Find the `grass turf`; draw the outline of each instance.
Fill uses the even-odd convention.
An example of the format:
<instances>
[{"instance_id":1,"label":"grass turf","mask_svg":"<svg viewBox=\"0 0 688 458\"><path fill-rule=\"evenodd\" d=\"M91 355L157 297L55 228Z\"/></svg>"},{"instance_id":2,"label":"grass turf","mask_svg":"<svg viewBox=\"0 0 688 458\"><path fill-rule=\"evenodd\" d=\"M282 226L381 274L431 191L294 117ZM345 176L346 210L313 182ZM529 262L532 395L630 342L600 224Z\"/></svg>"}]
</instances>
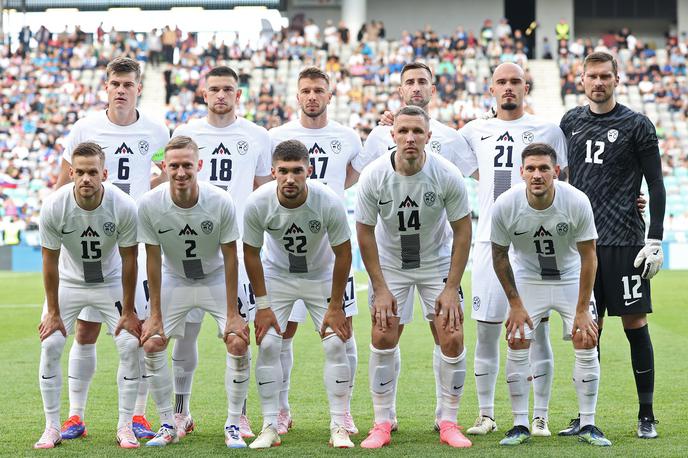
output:
<instances>
[{"instance_id":1,"label":"grass turf","mask_svg":"<svg viewBox=\"0 0 688 458\"><path fill-rule=\"evenodd\" d=\"M535 454L541 456L571 456L578 453L594 456L688 456L688 440L684 431L688 420L688 358L684 353L688 346L687 289L688 272L664 271L652 282L655 313L649 319L656 361L655 410L660 438L648 442L635 438L637 402L630 364L629 348L618 318L607 319L602 344L602 378L598 406L597 423L614 444L610 449L595 449L572 438L535 438L516 449L500 447L498 441L511 424L510 408L503 370L506 344L502 344L502 373L497 381L496 418L501 431L484 437L471 437L475 446L459 452L439 444L438 435L432 431L435 401L432 368L432 340L427 326L416 312L416 321L407 327L401 341L402 367L398 398L399 432L394 433L391 446L378 451L328 449L328 408L322 380L322 350L311 322L303 324L295 339L295 359L290 400L295 427L283 440L283 446L264 452L271 456L295 455L300 456L343 455L347 454L385 456L416 455L448 456L454 454L504 456ZM215 323L206 318L199 341L200 363L196 373L191 407L198 429L177 444L164 449L124 451L117 448L114 439L117 416L116 368L117 356L113 341L104 333L99 340L97 372L92 383L86 415L89 437L65 442L53 451L35 451L30 449L44 428L41 399L37 381L40 346L36 329L39 322L43 297L40 274L1 273L0 278L0 321L2 325L0 363L5 384L0 400L4 413L0 427L0 456L30 456L46 454L53 456L173 455L204 456L226 453L248 454L257 452L248 450L230 451L224 446L222 431L226 414L224 387L224 346L215 336ZM566 426L577 410L577 401L571 381L573 354L570 343L561 341L561 319L553 313L551 332L556 372L550 409L550 429L554 432ZM366 312L365 275L359 274L359 313L355 323L359 352L359 365L352 411L361 433L353 441L359 444L373 419L367 373L370 321ZM471 425L477 413L474 376L468 375L458 421L466 427ZM476 324L468 318L465 323L465 340L468 351L468 374L472 374ZM255 432L260 429L260 409L254 384L249 394L249 413ZM63 356L63 376L62 419L66 418L68 407L66 376L70 337ZM158 420L153 404L149 401L148 418ZM258 350L253 346L254 362Z\"/></svg>"}]
</instances>

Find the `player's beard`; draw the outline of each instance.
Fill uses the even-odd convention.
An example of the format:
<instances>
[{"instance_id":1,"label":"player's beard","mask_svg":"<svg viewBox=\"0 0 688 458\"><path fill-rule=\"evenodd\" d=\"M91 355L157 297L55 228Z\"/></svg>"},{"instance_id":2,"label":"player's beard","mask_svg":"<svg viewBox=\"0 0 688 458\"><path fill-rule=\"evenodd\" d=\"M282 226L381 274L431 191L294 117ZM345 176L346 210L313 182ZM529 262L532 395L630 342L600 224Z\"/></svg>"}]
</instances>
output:
<instances>
[{"instance_id":1,"label":"player's beard","mask_svg":"<svg viewBox=\"0 0 688 458\"><path fill-rule=\"evenodd\" d=\"M424 98L419 101L414 101L411 97L406 103L407 106L415 106L417 107L425 110L428 105L430 101L430 99L428 99Z\"/></svg>"},{"instance_id":2,"label":"player's beard","mask_svg":"<svg viewBox=\"0 0 688 458\"><path fill-rule=\"evenodd\" d=\"M514 102L506 102L501 105L501 109L508 111L512 111L517 109L519 105Z\"/></svg>"},{"instance_id":3,"label":"player's beard","mask_svg":"<svg viewBox=\"0 0 688 458\"><path fill-rule=\"evenodd\" d=\"M234 108L228 105L225 105L218 108L214 106L209 106L208 108L213 114L220 115L224 115L230 113L233 109Z\"/></svg>"},{"instance_id":4,"label":"player's beard","mask_svg":"<svg viewBox=\"0 0 688 458\"><path fill-rule=\"evenodd\" d=\"M327 109L327 105L325 105L319 110L315 112L309 112L305 109L306 108L302 109L302 113L306 116L312 118L316 118L323 114L326 110Z\"/></svg>"}]
</instances>

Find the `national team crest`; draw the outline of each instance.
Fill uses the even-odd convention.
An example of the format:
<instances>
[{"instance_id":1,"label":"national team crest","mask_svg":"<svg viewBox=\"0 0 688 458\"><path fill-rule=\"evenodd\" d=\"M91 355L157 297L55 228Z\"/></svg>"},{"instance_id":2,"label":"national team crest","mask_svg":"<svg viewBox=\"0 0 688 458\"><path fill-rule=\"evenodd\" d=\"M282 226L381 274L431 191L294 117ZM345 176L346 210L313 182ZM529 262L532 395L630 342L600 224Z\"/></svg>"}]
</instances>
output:
<instances>
[{"instance_id":1,"label":"national team crest","mask_svg":"<svg viewBox=\"0 0 688 458\"><path fill-rule=\"evenodd\" d=\"M337 154L341 153L342 147L341 142L338 140L332 140L330 144L332 149L335 154Z\"/></svg>"},{"instance_id":2,"label":"national team crest","mask_svg":"<svg viewBox=\"0 0 688 458\"><path fill-rule=\"evenodd\" d=\"M473 299L473 310L477 311L480 307L481 303L480 297L478 296L474 296Z\"/></svg>"},{"instance_id":3,"label":"national team crest","mask_svg":"<svg viewBox=\"0 0 688 458\"><path fill-rule=\"evenodd\" d=\"M209 220L208 220L201 222L201 227L202 231L206 234L208 234L212 233L213 229L213 222Z\"/></svg>"},{"instance_id":4,"label":"national team crest","mask_svg":"<svg viewBox=\"0 0 688 458\"><path fill-rule=\"evenodd\" d=\"M436 198L436 194L433 192L426 192L424 195L424 201L427 206L433 206L435 202Z\"/></svg>"},{"instance_id":5,"label":"national team crest","mask_svg":"<svg viewBox=\"0 0 688 458\"><path fill-rule=\"evenodd\" d=\"M148 154L149 150L149 142L145 140L140 140L138 143L138 147L140 154L144 155Z\"/></svg>"},{"instance_id":6,"label":"national team crest","mask_svg":"<svg viewBox=\"0 0 688 458\"><path fill-rule=\"evenodd\" d=\"M309 229L313 234L318 233L321 229L321 223L317 220L313 220L309 221Z\"/></svg>"},{"instance_id":7,"label":"national team crest","mask_svg":"<svg viewBox=\"0 0 688 458\"><path fill-rule=\"evenodd\" d=\"M430 142L430 147L432 152L438 154L440 154L441 150L441 144L439 141L435 140Z\"/></svg>"},{"instance_id":8,"label":"national team crest","mask_svg":"<svg viewBox=\"0 0 688 458\"><path fill-rule=\"evenodd\" d=\"M104 223L103 228L104 231L107 236L111 236L114 235L116 229L116 225L112 222L108 222Z\"/></svg>"},{"instance_id":9,"label":"national team crest","mask_svg":"<svg viewBox=\"0 0 688 458\"><path fill-rule=\"evenodd\" d=\"M526 131L522 133L522 139L524 144L528 144L532 143L534 139L534 135L532 131Z\"/></svg>"},{"instance_id":10,"label":"national team crest","mask_svg":"<svg viewBox=\"0 0 688 458\"><path fill-rule=\"evenodd\" d=\"M237 152L241 155L243 155L247 153L249 149L249 144L248 142L244 140L240 140L237 144Z\"/></svg>"},{"instance_id":11,"label":"national team crest","mask_svg":"<svg viewBox=\"0 0 688 458\"><path fill-rule=\"evenodd\" d=\"M618 137L619 132L615 129L610 129L607 134L607 136L608 140L612 143L614 143Z\"/></svg>"},{"instance_id":12,"label":"national team crest","mask_svg":"<svg viewBox=\"0 0 688 458\"><path fill-rule=\"evenodd\" d=\"M569 229L569 225L565 222L560 222L562 223L558 223L556 227L557 233L561 236L562 236L566 235Z\"/></svg>"}]
</instances>

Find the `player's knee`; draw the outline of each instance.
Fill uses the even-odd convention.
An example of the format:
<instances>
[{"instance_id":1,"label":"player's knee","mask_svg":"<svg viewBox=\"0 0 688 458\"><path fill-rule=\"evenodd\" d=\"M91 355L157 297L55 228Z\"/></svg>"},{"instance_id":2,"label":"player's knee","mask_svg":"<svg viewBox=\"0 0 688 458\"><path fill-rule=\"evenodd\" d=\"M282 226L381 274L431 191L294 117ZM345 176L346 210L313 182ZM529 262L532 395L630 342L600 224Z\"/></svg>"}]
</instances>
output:
<instances>
[{"instance_id":1,"label":"player's knee","mask_svg":"<svg viewBox=\"0 0 688 458\"><path fill-rule=\"evenodd\" d=\"M115 336L115 344L119 353L120 359L138 359L138 353L139 343L138 339L125 330L122 330L118 336Z\"/></svg>"},{"instance_id":2,"label":"player's knee","mask_svg":"<svg viewBox=\"0 0 688 458\"><path fill-rule=\"evenodd\" d=\"M331 334L322 339L323 346L326 360L331 361L337 363L342 363L346 362L346 343L341 340L336 334Z\"/></svg>"},{"instance_id":3,"label":"player's knee","mask_svg":"<svg viewBox=\"0 0 688 458\"><path fill-rule=\"evenodd\" d=\"M232 334L227 337L226 342L226 346L228 353L233 354L231 355L241 356L246 354L248 349L248 345L245 340L233 334Z\"/></svg>"},{"instance_id":4,"label":"player's knee","mask_svg":"<svg viewBox=\"0 0 688 458\"><path fill-rule=\"evenodd\" d=\"M637 329L642 327L647 324L647 315L643 313L644 314L637 314L621 316L622 322L624 329Z\"/></svg>"},{"instance_id":5,"label":"player's knee","mask_svg":"<svg viewBox=\"0 0 688 458\"><path fill-rule=\"evenodd\" d=\"M155 336L157 337L152 337L145 342L143 346L144 350L147 354L150 353L155 353L164 351L167 347L166 342L162 338Z\"/></svg>"},{"instance_id":6,"label":"player's knee","mask_svg":"<svg viewBox=\"0 0 688 458\"><path fill-rule=\"evenodd\" d=\"M398 343L399 337L396 327L388 328L384 331L383 331L376 326L375 325L372 329L372 338L371 340L374 347L381 349L390 349L395 347Z\"/></svg>"},{"instance_id":7,"label":"player's knee","mask_svg":"<svg viewBox=\"0 0 688 458\"><path fill-rule=\"evenodd\" d=\"M264 361L278 361L280 353L282 349L282 338L278 335L269 331L264 337L259 347L259 351L260 359ZM271 331L274 329L271 327Z\"/></svg>"},{"instance_id":8,"label":"player's knee","mask_svg":"<svg viewBox=\"0 0 688 458\"><path fill-rule=\"evenodd\" d=\"M59 360L62 354L66 342L66 338L62 334L60 331L56 331L41 342L41 347L43 351L45 356L49 359L55 360Z\"/></svg>"},{"instance_id":9,"label":"player's knee","mask_svg":"<svg viewBox=\"0 0 688 458\"><path fill-rule=\"evenodd\" d=\"M90 344L95 344L99 335L101 327L101 323L84 321L82 320L77 320L75 339L78 343L83 345Z\"/></svg>"}]
</instances>

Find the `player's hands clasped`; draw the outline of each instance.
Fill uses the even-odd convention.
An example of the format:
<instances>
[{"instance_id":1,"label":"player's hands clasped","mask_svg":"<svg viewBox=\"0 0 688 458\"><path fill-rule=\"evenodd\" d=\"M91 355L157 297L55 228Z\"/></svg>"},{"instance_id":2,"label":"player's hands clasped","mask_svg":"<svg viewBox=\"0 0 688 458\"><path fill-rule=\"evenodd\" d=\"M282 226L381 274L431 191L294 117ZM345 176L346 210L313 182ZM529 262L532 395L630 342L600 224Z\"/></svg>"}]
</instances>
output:
<instances>
[{"instance_id":1,"label":"player's hands clasped","mask_svg":"<svg viewBox=\"0 0 688 458\"><path fill-rule=\"evenodd\" d=\"M641 276L644 279L651 279L658 273L662 266L664 259L661 240L651 239L647 239L645 246L639 252L634 261L634 267L637 268L641 266L644 260L644 267Z\"/></svg>"},{"instance_id":2,"label":"player's hands clasped","mask_svg":"<svg viewBox=\"0 0 688 458\"><path fill-rule=\"evenodd\" d=\"M533 327L533 323L527 311L521 303L520 305L511 306L509 310L509 314L505 324L506 328L506 338L511 345L517 339L516 334L518 331L520 343L525 341L525 325L527 324L532 331Z\"/></svg>"},{"instance_id":3,"label":"player's hands clasped","mask_svg":"<svg viewBox=\"0 0 688 458\"><path fill-rule=\"evenodd\" d=\"M397 314L397 304L396 299L389 290L387 287L382 290L374 291L371 315L373 326L378 326L383 332L391 326L390 320Z\"/></svg>"},{"instance_id":4,"label":"player's hands clasped","mask_svg":"<svg viewBox=\"0 0 688 458\"><path fill-rule=\"evenodd\" d=\"M281 335L282 333L274 313L271 308L264 308L266 309L257 310L254 322L256 342L259 346L263 339L271 327L273 327L277 333Z\"/></svg>"},{"instance_id":5,"label":"player's hands clasped","mask_svg":"<svg viewBox=\"0 0 688 458\"><path fill-rule=\"evenodd\" d=\"M578 312L577 311L574 319L572 333L573 338L577 340L581 337L584 348L589 348L597 345L598 335L598 326L591 313L587 310L584 311Z\"/></svg>"},{"instance_id":6,"label":"player's hands clasped","mask_svg":"<svg viewBox=\"0 0 688 458\"><path fill-rule=\"evenodd\" d=\"M128 333L137 338L141 338L141 323L138 317L135 313L123 313L121 317L115 330L115 336L118 336L122 330L126 330Z\"/></svg>"},{"instance_id":7,"label":"player's hands clasped","mask_svg":"<svg viewBox=\"0 0 688 458\"><path fill-rule=\"evenodd\" d=\"M351 338L351 328L343 310L341 307L328 307L328 309L324 316L322 325L320 331L321 338L325 337L328 327L343 341L345 342Z\"/></svg>"},{"instance_id":8,"label":"player's hands clasped","mask_svg":"<svg viewBox=\"0 0 688 458\"><path fill-rule=\"evenodd\" d=\"M142 329L141 337L140 340L142 345L151 338L155 336L160 337L164 343L168 339L165 337L164 330L161 317L157 315L151 314L144 322Z\"/></svg>"},{"instance_id":9,"label":"player's hands clasped","mask_svg":"<svg viewBox=\"0 0 688 458\"><path fill-rule=\"evenodd\" d=\"M435 305L435 315L440 318L443 329L444 329L450 332L460 329L460 325L463 324L463 312L460 306L460 300L458 291L454 288L449 288L445 287L436 300Z\"/></svg>"},{"instance_id":10,"label":"player's hands clasped","mask_svg":"<svg viewBox=\"0 0 688 458\"><path fill-rule=\"evenodd\" d=\"M66 338L67 335L66 330L59 314L54 314L48 313L45 317L41 322L38 327L40 340L42 341L54 333L54 332L59 330Z\"/></svg>"},{"instance_id":11,"label":"player's hands clasped","mask_svg":"<svg viewBox=\"0 0 688 458\"><path fill-rule=\"evenodd\" d=\"M223 336L223 341L227 344L230 336L234 335L243 340L247 344L245 345L250 345L250 332L248 324L245 322L241 316L236 316L238 317L228 318L225 328Z\"/></svg>"}]
</instances>

